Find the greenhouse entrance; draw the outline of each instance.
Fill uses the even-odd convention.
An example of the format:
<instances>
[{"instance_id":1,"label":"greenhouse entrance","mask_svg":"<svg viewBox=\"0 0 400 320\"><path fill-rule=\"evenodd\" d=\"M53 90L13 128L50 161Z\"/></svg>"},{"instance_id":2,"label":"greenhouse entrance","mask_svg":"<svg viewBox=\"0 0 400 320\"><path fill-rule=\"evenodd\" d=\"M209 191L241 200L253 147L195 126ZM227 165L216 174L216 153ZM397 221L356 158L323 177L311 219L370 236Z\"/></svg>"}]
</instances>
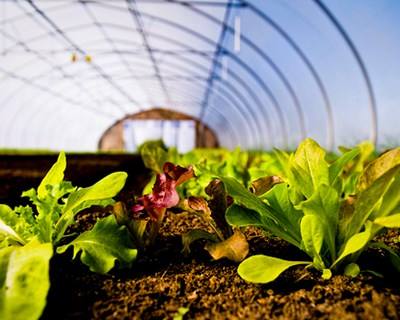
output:
<instances>
[{"instance_id":1,"label":"greenhouse entrance","mask_svg":"<svg viewBox=\"0 0 400 320\"><path fill-rule=\"evenodd\" d=\"M158 108L148 110L127 116L113 124L110 128L107 129L100 139L98 147L100 151L122 151L135 152L140 145L149 140L162 140L166 147L175 147L181 153L188 152L195 148L214 148L219 146L218 139L214 131L194 117L173 110Z\"/></svg>"}]
</instances>

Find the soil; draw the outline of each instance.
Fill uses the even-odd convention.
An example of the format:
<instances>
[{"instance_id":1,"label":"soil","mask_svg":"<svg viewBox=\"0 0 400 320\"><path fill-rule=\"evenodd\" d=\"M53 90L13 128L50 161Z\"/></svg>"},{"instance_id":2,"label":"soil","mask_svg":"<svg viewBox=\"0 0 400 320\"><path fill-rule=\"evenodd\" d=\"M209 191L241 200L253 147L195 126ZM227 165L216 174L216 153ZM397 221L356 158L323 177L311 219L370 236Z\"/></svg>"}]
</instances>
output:
<instances>
[{"instance_id":1,"label":"soil","mask_svg":"<svg viewBox=\"0 0 400 320\"><path fill-rule=\"evenodd\" d=\"M353 279L345 276L334 276L329 280L323 280L318 273L301 267L289 269L272 284L260 285L246 283L236 273L237 264L227 261L212 261L203 249L203 243L194 243L190 256L184 257L181 252L181 234L195 227L206 227L200 219L187 213L176 214L169 212L159 238L153 248L145 254L141 253L131 270L114 270L108 275L93 274L78 260L72 262L70 253L54 256L51 265L51 285L47 307L41 319L173 319L179 308L188 308L182 319L383 319L400 319L400 278L390 265L384 253L376 249L370 250L360 258L362 269L373 269L385 275L384 279L373 273L365 272ZM35 187L40 180L42 169L37 170L33 161L20 160L19 167L15 166L4 178L0 169L0 197L1 202L20 202L15 193L31 186L21 183L28 181ZM112 171L129 168L132 178L120 198L126 200L139 190L146 180L148 173L137 158L131 159L134 166L127 165L128 159L113 159L113 166L107 167L97 158L91 156L96 168L90 167L93 180ZM248 228L245 232L250 244L251 254L260 253L292 259L304 259L304 255L295 248L276 238L268 236L253 228ZM76 230L89 230L98 219L109 214L108 209L92 208L78 215ZM400 250L400 234L392 231L379 237L394 249ZM75 185L90 169L82 170L78 159L74 170L68 173ZM4 167L0 156L0 168ZM81 163L90 163L88 158ZM16 178L11 174L19 172Z\"/></svg>"},{"instance_id":2,"label":"soil","mask_svg":"<svg viewBox=\"0 0 400 320\"><path fill-rule=\"evenodd\" d=\"M138 194L150 177L150 173L144 166L140 156L128 154L67 154L67 166L65 174L65 180L72 181L75 186L88 186L96 182L105 176L115 171L124 171L128 173L128 178L125 187L118 197L123 200L131 198L133 194ZM19 205L25 200L20 198L21 192L38 186L41 180L57 158L57 154L17 155L5 154L0 156L0 203L6 203L12 206Z\"/></svg>"}]
</instances>

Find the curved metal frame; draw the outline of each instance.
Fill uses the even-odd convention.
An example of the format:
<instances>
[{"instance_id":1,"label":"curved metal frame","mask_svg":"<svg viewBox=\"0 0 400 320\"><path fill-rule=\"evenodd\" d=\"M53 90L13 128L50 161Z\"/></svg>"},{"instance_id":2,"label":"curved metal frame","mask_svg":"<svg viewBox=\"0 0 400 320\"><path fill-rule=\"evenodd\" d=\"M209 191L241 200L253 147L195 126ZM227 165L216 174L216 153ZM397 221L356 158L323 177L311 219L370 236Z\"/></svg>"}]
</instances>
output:
<instances>
[{"instance_id":1,"label":"curved metal frame","mask_svg":"<svg viewBox=\"0 0 400 320\"><path fill-rule=\"evenodd\" d=\"M227 99L226 94L223 94L220 98L228 102L227 104L232 105L234 102L236 106L237 104L237 102L235 101L232 102L232 98L230 96L228 100L225 99ZM240 113L243 118L244 116L244 114L242 113ZM17 115L18 114L18 110L15 114ZM30 119L30 117L29 115L27 119ZM219 92L217 96L220 96ZM13 121L9 122L11 124L12 122ZM233 109L237 109L239 108L235 108ZM33 113L35 113L34 111L33 109ZM247 123L246 120L245 123ZM47 72L46 70L45 73Z\"/></svg>"},{"instance_id":2,"label":"curved metal frame","mask_svg":"<svg viewBox=\"0 0 400 320\"><path fill-rule=\"evenodd\" d=\"M46 22L48 24L54 29L59 36L60 36L75 49L75 50L83 55L87 55L87 52L78 45L64 33L64 31L59 28L57 24L48 17L45 12L44 12L31 0L25 0L25 2L29 4L39 16L43 18ZM99 74L100 78L104 79L104 81L108 82L113 88L126 98L133 103L135 103L135 99L133 98L113 81L110 79L101 67L94 63L90 63L91 67Z\"/></svg>"},{"instance_id":3,"label":"curved metal frame","mask_svg":"<svg viewBox=\"0 0 400 320\"><path fill-rule=\"evenodd\" d=\"M239 76L234 72L230 69L228 69L228 74L232 77L238 82L240 86L244 88L257 106L262 110L262 104L257 95L247 83ZM185 48L191 48L182 42L181 42L171 38L158 35L157 33L149 32L152 36L158 39L161 39L169 41L175 44ZM187 61L191 66L195 65L199 68L205 70L205 67L193 60L184 57L180 57L180 60ZM268 133L269 139L273 145L274 137L272 133L269 119L267 116L266 121L270 124L266 126ZM70 31L74 29L81 29L87 26L92 26L92 24L88 25L80 25L72 27L65 31ZM107 27L121 28L125 30L125 28L118 25L106 23ZM203 57L206 59L211 59L208 55L203 54L200 52L193 52L193 53ZM40 39L44 35L42 35L29 39L34 42L36 39ZM221 62L217 62L219 66L221 66ZM42 73L46 75L46 72Z\"/></svg>"},{"instance_id":4,"label":"curved metal frame","mask_svg":"<svg viewBox=\"0 0 400 320\"><path fill-rule=\"evenodd\" d=\"M320 91L324 101L325 105L325 109L328 117L327 132L327 141L328 149L332 150L335 143L334 139L335 137L334 122L332 109L329 97L327 91L323 82L316 69L307 56L301 49L300 47L288 33L278 24L269 16L264 12L247 1L246 0L242 0L246 5L246 7L258 16L275 30L289 45L300 58L310 72L316 83Z\"/></svg>"},{"instance_id":5,"label":"curved metal frame","mask_svg":"<svg viewBox=\"0 0 400 320\"><path fill-rule=\"evenodd\" d=\"M130 6L129 11L136 20L136 30L140 32L140 22L141 16L147 17L186 33L216 47L215 52L219 54L224 54L230 58L249 74L270 100L271 105L277 114L282 135L287 145L288 133L282 108L278 100L263 79L262 80L254 69L224 46L223 39L216 42L193 29L179 23L154 15L140 12L137 8ZM230 1L224 5L226 10L234 6L248 9L276 31L294 51L309 71L318 87L323 99L328 123L327 130L328 136L328 148L333 148L335 136L333 112L328 94L324 84L316 69L307 56L289 34L275 21L258 7L246 0L242 0L234 3ZM369 108L371 115L371 140L376 144L378 137L378 119L376 102L372 85L366 65L352 40L344 28L324 3L320 0L314 0L314 3L336 29L348 47L360 70L367 89L369 101ZM306 134L304 115L300 102L289 80L275 62L258 46L245 36L241 34L241 40L254 52L272 69L286 89L296 109L302 134ZM222 27L224 32L234 33L233 28L229 26L229 13L222 22L217 18L200 9L198 4L173 0L159 0L159 2L181 5L211 22ZM57 34L54 38L61 39L71 47L83 54L87 53L81 48L62 30L38 7L30 0L25 0L42 19L53 28L48 34ZM24 83L34 87L60 99L64 100L69 104L76 104L77 102L45 88L40 84L35 84L32 80L21 77L2 68L4 73ZM258 123L258 117L252 113L249 102L234 85L220 80L220 85L226 86L226 90L232 91L235 98L247 108L253 118L251 122ZM135 102L124 89L109 79L107 74L96 64L91 64L92 71L96 73L130 102ZM264 119L268 117L257 94L252 95L250 85L245 90L264 114ZM121 8L95 0L91 0L90 4L104 7L115 10L126 11ZM215 79L221 80L215 70L209 73L207 89L211 86ZM212 60L208 55L203 55L215 65L221 65L216 54ZM65 72L59 64L51 66L65 76ZM23 19L27 16L36 17L24 9L26 13L16 18ZM36 56L46 62L48 58L35 51ZM229 73L236 75L236 81L240 83L239 79L244 83L240 76L228 69ZM208 99L205 99L201 110L204 114L203 108L208 108ZM88 2L80 0L78 2L88 9ZM72 77L71 81L77 88L79 84ZM51 10L59 10L64 5L51 8ZM86 93L90 101L94 101L90 95L90 91ZM93 18L94 24L98 26L100 22ZM128 5L136 0L127 0ZM96 112L101 112L98 108L92 108ZM191 63L190 59L186 59L187 64ZM140 33L145 37L144 30ZM136 103L139 110L141 105ZM148 45L146 50L151 50ZM166 39L170 41L174 39Z\"/></svg>"},{"instance_id":6,"label":"curved metal frame","mask_svg":"<svg viewBox=\"0 0 400 320\"><path fill-rule=\"evenodd\" d=\"M231 96L227 94L229 93L222 93L222 96L229 101L229 105L233 105L237 107L233 108L237 110L240 112L241 117L245 119L246 118L245 113L242 108L239 107L238 102ZM244 106L246 109L246 105L250 105L248 103L242 100L241 102ZM217 96L220 96L221 94L217 92ZM18 114L18 108L15 113L16 114ZM45 70L43 74L45 74L48 72L46 71ZM231 90L235 89L232 86ZM247 120L245 120L246 125L247 124ZM9 122L10 126L12 122ZM249 127L249 132L251 132L251 131ZM235 91L234 92L236 95ZM242 99L241 97L240 99ZM246 110L245 108L244 110ZM229 86L228 87L229 89Z\"/></svg>"},{"instance_id":7,"label":"curved metal frame","mask_svg":"<svg viewBox=\"0 0 400 320\"><path fill-rule=\"evenodd\" d=\"M365 64L353 41L351 39L345 29L336 18L333 14L323 2L319 0L314 0L314 1L322 12L323 12L335 27L345 42L347 46L351 52L361 72L367 89L369 100L369 107L371 115L371 135L370 139L376 147L378 139L378 115L375 96L372 84Z\"/></svg>"},{"instance_id":8,"label":"curved metal frame","mask_svg":"<svg viewBox=\"0 0 400 320\"><path fill-rule=\"evenodd\" d=\"M224 127L231 133L231 138L232 136L234 140L236 145L240 143L240 139L239 139L237 131L235 130L236 126L231 122L229 118L226 118L224 114L219 111L218 109L211 106L213 112L222 118ZM49 134L54 133L55 130L58 129L59 125L58 121L54 121L53 117L48 117L46 122L50 124L53 124L53 128L50 127L48 131ZM217 124L215 126L211 124L210 127L211 128L215 130L215 128ZM68 133L64 130L60 130L66 134ZM218 131L217 134L220 140L221 136L218 135ZM44 127L46 127L46 124L44 124ZM104 133L104 130L101 132ZM54 115L58 116L57 114ZM67 125L66 122L65 125Z\"/></svg>"},{"instance_id":9,"label":"curved metal frame","mask_svg":"<svg viewBox=\"0 0 400 320\"><path fill-rule=\"evenodd\" d=\"M222 94L218 93L215 95L220 99L224 101L226 105L229 105L233 107L233 109L239 111L239 113L240 117L235 119L241 119L239 118L244 116L243 112L241 114L238 107L238 103L237 101L232 99L232 96L230 96L225 93ZM31 113L26 115L26 122L27 124L31 122L32 116L30 114L34 114L33 115L37 113L37 112L34 107L30 109ZM247 135L242 137L247 139L251 136L248 133ZM228 121L228 123L232 128L236 127L230 124L232 122ZM248 126L246 131L251 132L250 126L249 128ZM36 105L39 107L43 107L43 104L39 104L41 105ZM249 141L244 141L245 145L247 143L248 145ZM58 123L57 127L58 125L59 127L59 122L54 122L55 124ZM218 109L213 108L213 112L214 111ZM16 112L15 115L18 115L18 112ZM12 121L8 123L11 125ZM54 130L53 133L58 131ZM244 124L247 124L246 120ZM28 125L24 126L28 128Z\"/></svg>"},{"instance_id":10,"label":"curved metal frame","mask_svg":"<svg viewBox=\"0 0 400 320\"><path fill-rule=\"evenodd\" d=\"M261 87L265 92L272 102L275 103L275 108L279 114L277 105L279 104L272 92L262 79L258 75L254 70L240 59L239 59L233 54L229 51L226 51L226 48L223 48L224 52L232 58L242 67L248 72L249 72L251 77L255 79L255 80ZM208 38L201 34L196 32L191 29L186 28L185 31L193 35L193 33L198 37L204 41L212 45L218 45L216 42ZM286 146L287 143L287 133L286 126L280 121L280 127L283 132L284 142ZM93 4L99 4L108 8L117 10L121 10L121 8L108 5L103 3L99 3L93 2ZM171 21L165 20L164 19L164 23L168 24L173 24L175 28L178 26L174 25ZM264 113L264 118L267 118L267 114ZM184 26L177 24L181 27L180 29L184 28ZM55 10L59 8L59 7L55 8L51 8ZM278 117L282 120L284 118ZM252 109L247 110L251 111Z\"/></svg>"},{"instance_id":11,"label":"curved metal frame","mask_svg":"<svg viewBox=\"0 0 400 320\"><path fill-rule=\"evenodd\" d=\"M230 70L228 70L228 74L234 78L236 80L240 82L241 86L245 87L247 89L245 90L250 90L252 91L251 95L253 98L257 97L257 95L251 90L249 86L245 84L245 82L234 72ZM173 43L178 44L183 47L184 45L183 43L178 41L174 41L171 39L166 37L162 37L152 32L148 34L150 34L155 37L165 38L166 40L175 42ZM185 60L191 65L197 65L198 67L202 67L205 71L205 67L199 64L192 60L189 61L189 59L181 57L181 60ZM82 28L85 26L74 26L73 28ZM32 39L44 37L43 36L43 35L41 35L34 38ZM257 106L258 104L260 108L262 104L258 101ZM116 25L105 24L111 26L116 27ZM41 74L45 74L48 72L46 71L45 71ZM67 28L66 31L68 31L72 28ZM203 56L208 59L210 58L207 56ZM92 24L88 25L86 26L92 26ZM61 65L62 68L65 65ZM269 126L266 128L269 129ZM39 76L36 77L40 77L40 74ZM220 64L219 61L218 64Z\"/></svg>"},{"instance_id":12,"label":"curved metal frame","mask_svg":"<svg viewBox=\"0 0 400 320\"><path fill-rule=\"evenodd\" d=\"M178 29L207 43L217 48L217 50L223 50L224 53L228 55L236 62L240 65L250 73L252 74L252 78L257 82L266 94L272 103L274 109L278 116L279 126L282 131L282 135L284 142L284 144L287 148L288 142L288 132L286 124L284 120L284 116L282 112L282 107L269 87L265 82L246 62L239 58L228 49L211 39L193 29L189 28L182 24L178 23L156 16L142 13L142 16L152 19L155 21L163 23L171 27ZM92 4L119 11L123 10L119 7L117 7L101 2L102 3L93 0Z\"/></svg>"},{"instance_id":13,"label":"curved metal frame","mask_svg":"<svg viewBox=\"0 0 400 320\"><path fill-rule=\"evenodd\" d=\"M258 76L255 72L249 70L249 68L247 68L252 74L253 78L255 77L258 81L256 82L263 84L263 82ZM265 84L262 86L267 89L270 93L270 94L271 99L275 102L275 106L278 103L276 99L273 95L269 88L265 86ZM230 53L231 52L227 52L224 54L229 54L231 57L236 58L235 56ZM207 42L210 42L210 39L207 39ZM287 137L285 140L287 141ZM216 44L215 42L214 44ZM238 59L234 59L236 60ZM251 110L250 108L249 110ZM212 43L212 40L211 41Z\"/></svg>"},{"instance_id":14,"label":"curved metal frame","mask_svg":"<svg viewBox=\"0 0 400 320\"><path fill-rule=\"evenodd\" d=\"M297 96L290 82L284 73L272 59L263 50L247 37L242 34L241 33L240 37L243 42L247 45L265 62L266 62L278 77L283 84L285 88L288 92L292 100L299 119L299 124L302 140L306 137L306 131L305 119L303 109ZM179 1L173 0L165 0L165 2L177 4L181 5L189 9L205 18L210 21L218 25L222 25L222 29L234 35L235 30L229 26L227 19L229 19L229 15L224 21L221 21L206 12L201 10L189 3L183 3ZM284 121L284 116L281 111L277 113L281 123L285 122ZM217 53L220 49L223 53L226 49L222 49L218 46ZM235 54L228 50L227 54L231 55ZM222 47L222 41L217 43L220 43ZM247 6L243 5L244 9Z\"/></svg>"}]
</instances>

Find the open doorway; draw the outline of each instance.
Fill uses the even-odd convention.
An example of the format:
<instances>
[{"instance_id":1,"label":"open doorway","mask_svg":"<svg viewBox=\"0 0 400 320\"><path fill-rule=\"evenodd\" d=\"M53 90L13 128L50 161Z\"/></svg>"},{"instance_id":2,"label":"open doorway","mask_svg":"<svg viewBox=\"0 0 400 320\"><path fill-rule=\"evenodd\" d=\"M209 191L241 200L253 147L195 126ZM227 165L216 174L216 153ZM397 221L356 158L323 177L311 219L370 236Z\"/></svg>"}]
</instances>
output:
<instances>
[{"instance_id":1,"label":"open doorway","mask_svg":"<svg viewBox=\"0 0 400 320\"><path fill-rule=\"evenodd\" d=\"M100 139L98 147L100 151L125 151L134 152L144 142L150 140L162 140L166 146L177 148L179 152L186 152L196 147L200 147L211 148L219 146L218 139L214 131L197 119L188 115L168 109L155 108L149 110L127 116L119 120L106 130Z\"/></svg>"}]
</instances>

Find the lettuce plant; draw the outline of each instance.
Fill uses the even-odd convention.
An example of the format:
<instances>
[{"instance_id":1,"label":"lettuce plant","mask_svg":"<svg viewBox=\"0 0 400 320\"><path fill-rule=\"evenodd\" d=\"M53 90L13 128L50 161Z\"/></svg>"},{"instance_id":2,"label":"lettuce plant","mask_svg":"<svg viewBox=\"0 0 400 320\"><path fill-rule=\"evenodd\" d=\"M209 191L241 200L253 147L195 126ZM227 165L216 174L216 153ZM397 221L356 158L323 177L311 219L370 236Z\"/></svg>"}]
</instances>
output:
<instances>
[{"instance_id":1,"label":"lettuce plant","mask_svg":"<svg viewBox=\"0 0 400 320\"><path fill-rule=\"evenodd\" d=\"M328 278L334 273L343 273L354 276L360 271L357 261L361 253L371 245L386 248L384 245L371 243L375 235L385 228L400 228L400 222L400 148L388 151L367 165L361 172L356 174L356 180L352 189L354 193L348 194L349 189L345 174L346 167L351 166L361 151L359 147L347 151L330 164L326 160L326 153L315 141L308 139L301 143L294 154L288 154L278 150L279 155L286 163L284 180L262 195L253 194L234 179L227 177L221 177L229 195L233 197L235 203L228 209L226 217L228 222L235 226L257 226L285 240L306 253L311 259L306 261L290 261L263 255L252 256L240 264L238 271L242 278L251 282L264 283L272 281L288 268L297 265L311 266L321 271L324 278Z\"/></svg>"},{"instance_id":2,"label":"lettuce plant","mask_svg":"<svg viewBox=\"0 0 400 320\"><path fill-rule=\"evenodd\" d=\"M211 233L202 229L193 229L182 236L183 250L186 253L190 252L190 246L193 242L201 239L206 240L205 250L209 252L213 259L217 260L223 258L227 258L233 261L238 262L242 261L247 255L249 251L249 246L245 236L239 229L233 230L231 226L225 221L225 213L228 206L228 198L222 182L215 178L207 187L205 191L210 198L208 201L202 197L190 197L183 202L183 209L187 211L195 214L205 221L211 228L215 232Z\"/></svg>"},{"instance_id":3,"label":"lettuce plant","mask_svg":"<svg viewBox=\"0 0 400 320\"><path fill-rule=\"evenodd\" d=\"M195 241L201 239L207 240L206 249L215 260L225 257L235 261L242 261L248 253L248 244L244 236L239 229L234 231L227 223L225 219L225 213L227 206L227 195L220 180L213 180L206 188L205 193L212 198L208 201L203 197L190 196L182 201L180 194L177 189L182 184L191 180L196 183L197 179L190 179L195 176L192 166L186 168L166 162L161 166L158 162L167 158L158 144L154 142L149 142L141 147L143 159L154 172L160 171L153 182L151 192L136 199L134 204L129 209L123 203L119 202L114 205L114 214L119 224L127 226L137 246L144 249L153 244L161 226L167 209L175 207L191 212L199 216L211 226L215 233L210 233L201 229L194 229L182 236L184 250L187 254L190 250L190 244ZM150 153L155 157L151 158Z\"/></svg>"},{"instance_id":4,"label":"lettuce plant","mask_svg":"<svg viewBox=\"0 0 400 320\"><path fill-rule=\"evenodd\" d=\"M185 168L166 162L162 168L163 173L157 174L151 193L142 196L136 199L135 203L131 208L127 208L123 203L119 202L114 205L114 214L119 224L127 227L131 234L135 242L139 247L143 248L147 247L153 243L158 233L165 216L166 210L178 205L180 198L176 188L180 185L194 176L193 167Z\"/></svg>"},{"instance_id":5,"label":"lettuce plant","mask_svg":"<svg viewBox=\"0 0 400 320\"><path fill-rule=\"evenodd\" d=\"M143 194L150 193L155 181L157 174L163 174L162 168L165 162L169 162L177 164L184 167L192 166L197 178L189 180L183 184L177 189L181 197L198 196L208 197L205 193L205 189L211 180L216 176L231 176L246 184L249 179L249 174L248 167L250 162L257 158L253 156L251 160L248 153L244 152L237 148L233 151L222 149L196 149L184 154L179 154L175 148L166 148L162 141L147 141L139 147L139 151L145 166L153 172L152 178L144 189Z\"/></svg>"},{"instance_id":6,"label":"lettuce plant","mask_svg":"<svg viewBox=\"0 0 400 320\"><path fill-rule=\"evenodd\" d=\"M106 206L113 203L112 198L123 188L127 176L126 172L115 172L102 179L90 187L82 188L73 187L70 182L64 181L64 173L66 166L66 158L64 153L60 153L57 161L52 167L41 182L37 189L30 189L21 195L30 199L32 205L17 207L13 209L6 205L0 204L0 319L37 319L41 314L45 306L47 293L50 285L49 280L49 263L54 252L61 253L65 252L69 246L74 247L74 258L80 252L80 260L94 272L105 273L111 269L117 259L120 266L129 266L136 257L136 251L133 247L128 234L124 227L120 227L112 215L98 221L92 230L84 232L80 235L66 234L68 227L75 223L75 215L80 211L94 205Z\"/></svg>"}]
</instances>

